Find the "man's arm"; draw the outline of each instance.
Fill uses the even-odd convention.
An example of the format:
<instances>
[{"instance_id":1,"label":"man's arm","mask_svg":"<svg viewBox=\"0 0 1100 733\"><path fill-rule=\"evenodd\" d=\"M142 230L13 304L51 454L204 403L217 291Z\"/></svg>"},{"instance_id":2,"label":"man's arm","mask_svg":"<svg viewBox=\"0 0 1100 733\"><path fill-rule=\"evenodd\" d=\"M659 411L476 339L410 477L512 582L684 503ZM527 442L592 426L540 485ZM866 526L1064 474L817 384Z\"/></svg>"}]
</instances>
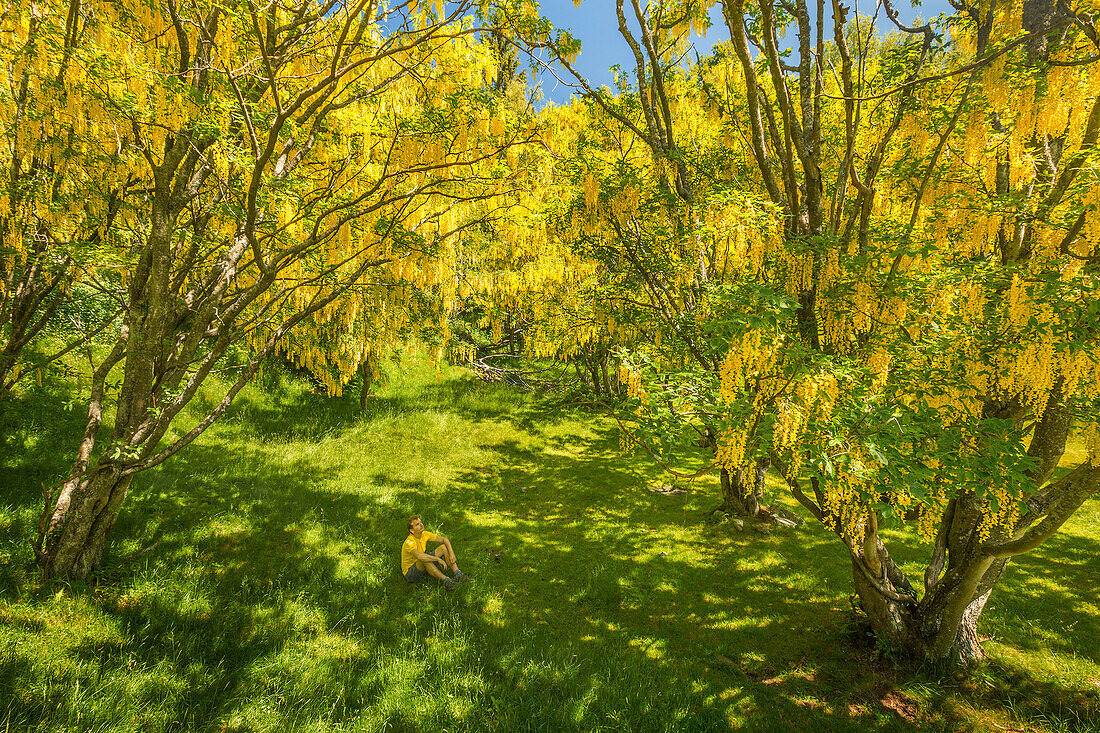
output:
<instances>
[{"instance_id":1,"label":"man's arm","mask_svg":"<svg viewBox=\"0 0 1100 733\"><path fill-rule=\"evenodd\" d=\"M453 549L447 537L440 534L434 534L432 541L437 542L443 545L447 548L447 551L453 555Z\"/></svg>"},{"instance_id":2,"label":"man's arm","mask_svg":"<svg viewBox=\"0 0 1100 733\"><path fill-rule=\"evenodd\" d=\"M428 541L446 544L446 538L438 534L426 531L425 534L429 534ZM436 562L437 564L446 565L446 560L433 553L427 553L427 561Z\"/></svg>"},{"instance_id":3,"label":"man's arm","mask_svg":"<svg viewBox=\"0 0 1100 733\"><path fill-rule=\"evenodd\" d=\"M434 562L441 563L445 562L442 558L436 555L429 553L423 553L417 552L416 555L417 559L423 562Z\"/></svg>"}]
</instances>

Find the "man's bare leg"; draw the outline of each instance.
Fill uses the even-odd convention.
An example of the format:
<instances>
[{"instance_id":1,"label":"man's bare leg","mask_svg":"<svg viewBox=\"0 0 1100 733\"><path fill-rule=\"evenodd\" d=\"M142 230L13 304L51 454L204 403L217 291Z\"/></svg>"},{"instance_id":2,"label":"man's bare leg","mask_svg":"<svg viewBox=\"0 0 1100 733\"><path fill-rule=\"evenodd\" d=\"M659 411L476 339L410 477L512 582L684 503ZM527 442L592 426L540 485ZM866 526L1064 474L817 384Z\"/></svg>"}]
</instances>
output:
<instances>
[{"instance_id":1,"label":"man's bare leg","mask_svg":"<svg viewBox=\"0 0 1100 733\"><path fill-rule=\"evenodd\" d=\"M424 562L425 570L433 577L441 581L448 590L453 590L457 587L459 578L452 578L445 575L436 562ZM442 552L443 547L442 545L432 552L433 555L438 558L445 559Z\"/></svg>"},{"instance_id":2,"label":"man's bare leg","mask_svg":"<svg viewBox=\"0 0 1100 733\"><path fill-rule=\"evenodd\" d=\"M435 553L440 557L444 559L452 573L460 573L457 563L457 559L449 539L444 539L441 545L437 547Z\"/></svg>"},{"instance_id":3,"label":"man's bare leg","mask_svg":"<svg viewBox=\"0 0 1100 733\"><path fill-rule=\"evenodd\" d=\"M423 562L424 570L433 577L439 580L450 580L442 571L436 562Z\"/></svg>"},{"instance_id":4,"label":"man's bare leg","mask_svg":"<svg viewBox=\"0 0 1100 733\"><path fill-rule=\"evenodd\" d=\"M446 562L453 574L455 580L464 581L470 579L463 574L457 563L457 557L449 540L444 539L439 547L436 548L435 554Z\"/></svg>"}]
</instances>

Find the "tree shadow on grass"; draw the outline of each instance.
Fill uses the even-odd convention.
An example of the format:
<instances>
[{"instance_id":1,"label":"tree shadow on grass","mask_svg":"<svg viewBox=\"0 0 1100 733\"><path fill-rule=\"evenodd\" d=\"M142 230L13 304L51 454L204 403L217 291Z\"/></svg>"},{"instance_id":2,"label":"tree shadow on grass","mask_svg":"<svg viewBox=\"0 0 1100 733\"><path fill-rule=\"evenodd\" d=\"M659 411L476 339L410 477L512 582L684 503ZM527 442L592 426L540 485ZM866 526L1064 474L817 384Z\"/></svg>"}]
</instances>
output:
<instances>
[{"instance_id":1,"label":"tree shadow on grass","mask_svg":"<svg viewBox=\"0 0 1100 733\"><path fill-rule=\"evenodd\" d=\"M401 416L428 409L442 410L473 423L506 423L531 434L540 434L546 429L577 418L576 403L568 402L563 406L563 397L554 394L544 395L517 392L504 385L484 381L468 373L460 372L445 379L424 385L415 394L383 392L369 398L364 416L369 419L384 416Z\"/></svg>"},{"instance_id":2,"label":"tree shadow on grass","mask_svg":"<svg viewBox=\"0 0 1100 733\"><path fill-rule=\"evenodd\" d=\"M631 645L645 650L653 669L677 670L673 659L693 658L740 690L730 699L729 708L743 703L753 714L747 726L765 729L795 722L826 727L938 727L945 723L935 711L922 711L900 686L894 665L875 650L849 646L843 631L848 619L844 597L850 585L848 564L841 547L821 528L796 533L781 532L766 538L706 529L699 553L713 557L713 564L703 564L652 552L662 534L649 534L655 528L684 521L675 512L697 512L690 499L657 498L638 491L638 472L613 458L614 442L606 433L575 451L580 457L549 455L510 442L489 446L502 457L499 483L519 487L500 511L511 522L497 546L523 566L511 571L512 585L522 585L526 574L532 578L523 607L537 624L548 624L554 637L588 640L600 651L615 647L613 630L634 629ZM487 477L477 472L459 476L452 491L455 504L474 501ZM696 679L693 689L707 699L720 698L732 688L709 678L704 685ZM1068 648L1094 637L1091 618L1066 641ZM1070 620L1074 614L1072 593L1052 599ZM1079 558L1093 557L1091 540L1073 550ZM1043 709L1053 717L1067 708L1063 701ZM668 661L654 659L649 650L662 648ZM610 614L615 620L602 629L597 620ZM1060 700L1077 699L1083 693L1069 690ZM571 558L588 558L587 572ZM1096 711L1087 711L1082 720L1095 722ZM921 722L916 715L933 712L932 719ZM653 502L667 502L659 514ZM1054 546L1055 555L1073 554ZM573 500L565 503L555 500L566 494ZM562 612L575 606L580 616Z\"/></svg>"},{"instance_id":3,"label":"tree shadow on grass","mask_svg":"<svg viewBox=\"0 0 1100 733\"><path fill-rule=\"evenodd\" d=\"M56 389L34 388L16 398L11 397L0 401L0 485L3 489L3 501L15 503L34 501L40 503L42 484L50 485L71 467L71 453L84 426L85 416L77 405L67 405Z\"/></svg>"},{"instance_id":4,"label":"tree shadow on grass","mask_svg":"<svg viewBox=\"0 0 1100 733\"><path fill-rule=\"evenodd\" d=\"M889 729L888 724L805 709L769 680L786 663L753 641L794 622L766 585L672 558L636 560L651 524L672 519L684 509L634 491L639 475L627 462L607 463L612 438L599 434L573 456L550 455L507 442L486 448L500 454L500 472L529 490L491 501L479 492L480 475L458 476L433 510L451 517L447 532L456 539L475 584L450 595L431 585L410 587L397 576L396 552L403 535L402 509L421 501L428 487L406 480L386 504L316 489L325 473L305 463L275 468L261 460L266 449L229 455L214 446L194 450L154 477L148 490L139 494L121 529L137 536L160 530L161 539L136 572L118 571L114 587L76 587L111 620L118 633L84 641L69 651L74 664L40 706L21 710L19 719L31 725L64 723L51 713L75 702L64 690L81 683L89 698L114 699L124 716L144 715L155 728L246 729L277 718L285 728L326 719L335 727L365 720L392 726L567 730L619 723L635 729L725 729L733 717L758 730L822 718L831 729ZM739 657L740 668L706 670L698 659L715 659L715 647ZM733 615L757 614L753 628L718 628ZM711 537L724 553L739 551L729 538ZM709 597L713 591L737 597L740 607ZM89 720L122 725L109 710ZM475 519L484 509L500 515L502 522ZM619 547L607 553L608 525ZM504 554L498 564L478 544ZM127 678L142 682L125 689L114 681ZM574 511L570 491L582 497ZM206 484L195 474L219 477Z\"/></svg>"},{"instance_id":5,"label":"tree shadow on grass","mask_svg":"<svg viewBox=\"0 0 1100 733\"><path fill-rule=\"evenodd\" d=\"M940 730L957 722L915 705L888 659L846 641L848 567L840 547L820 528L761 536L699 521L712 498L692 492L667 498L640 490L651 474L646 464L617 456L617 433L597 428L544 434L542 443L508 439L482 444L483 465L455 468L441 492L419 480L376 474L369 481L386 491L355 494L328 489L340 466L277 459L278 440L231 450L211 438L143 478L119 523L118 534L145 552L129 563L117 562L104 584L69 587L103 616L107 630L71 643L58 672L45 669L18 647L4 653L8 702L28 728L74 726L81 710L84 727L243 731L258 728L541 730L595 729L696 730ZM398 574L398 550L413 510L453 539L473 584L448 594L437 584L407 585ZM246 426L251 431L277 421L287 435L306 435L319 424L311 411L289 411ZM349 412L320 423L327 436L354 423ZM36 705L22 692L37 690L51 673L56 681ZM464 407L466 420L496 419ZM58 633L38 627L20 634Z\"/></svg>"},{"instance_id":6,"label":"tree shadow on grass","mask_svg":"<svg viewBox=\"0 0 1100 733\"><path fill-rule=\"evenodd\" d=\"M878 720L884 708L864 710L811 698L815 668L808 672L803 632L831 615L840 620L834 597L800 598L796 605L775 589L784 585L781 569L798 575L797 555L826 552L827 538L784 535L764 539L728 534L728 528L705 528L702 544L686 556L655 551L672 543L657 527L699 520L698 497L670 499L639 491L642 478L630 462L613 458L618 442L606 432L576 450L576 456L547 455L508 442L490 447L501 455L503 482L523 485L500 510L510 528L495 544L504 558L498 569L488 566L506 596L518 596L514 603L517 629L527 625L537 640L575 651L595 680L612 658L618 677L605 682L612 700L630 700L634 684L666 703L681 697L684 720L717 729L736 719L747 728L763 730L814 724L829 730L889 729L902 721ZM475 500L482 476L468 473L455 482L456 503ZM769 565L768 577L752 572ZM557 500L568 494L573 503Z\"/></svg>"},{"instance_id":7,"label":"tree shadow on grass","mask_svg":"<svg viewBox=\"0 0 1100 733\"><path fill-rule=\"evenodd\" d=\"M339 397L330 397L302 390L296 390L267 395L264 400L238 398L226 411L219 424L222 429L229 428L268 440L309 440L332 434L336 434L355 425L364 417L357 400L349 393Z\"/></svg>"},{"instance_id":8,"label":"tree shadow on grass","mask_svg":"<svg viewBox=\"0 0 1100 733\"><path fill-rule=\"evenodd\" d=\"M944 710L946 718L954 724L963 724L972 709L1011 711L1013 718L1022 723L1040 725L1047 724L1056 729L1094 732L1100 723L1100 690L1067 688L1046 680L1037 679L1033 672L1008 659L991 659L977 673L939 688L935 702Z\"/></svg>"},{"instance_id":9,"label":"tree shadow on grass","mask_svg":"<svg viewBox=\"0 0 1100 733\"><path fill-rule=\"evenodd\" d=\"M1007 642L1020 649L1032 652L1048 649L1072 657L1081 657L1100 665L1100 644L1081 643L1086 639L1100 640L1100 618L1094 613L1083 612L1079 605L1082 589L1100 587L1100 540L1062 532L1050 538L1035 552L1013 558L1006 568L1001 584L991 599L994 613L987 613L989 626ZM1096 512L1100 504L1100 498L1095 498L1084 509Z\"/></svg>"},{"instance_id":10,"label":"tree shadow on grass","mask_svg":"<svg viewBox=\"0 0 1100 733\"><path fill-rule=\"evenodd\" d=\"M449 376L420 386L413 392L405 384L381 388L367 399L362 409L357 396L348 391L339 397L330 397L303 390L286 390L261 400L238 399L227 411L221 423L266 440L307 440L339 434L366 422L400 418L432 410L444 412L474 423L487 422L512 425L535 434L550 426L575 418L570 409L557 409L561 402L558 398L515 393L502 385L485 382L467 373L456 370Z\"/></svg>"}]
</instances>

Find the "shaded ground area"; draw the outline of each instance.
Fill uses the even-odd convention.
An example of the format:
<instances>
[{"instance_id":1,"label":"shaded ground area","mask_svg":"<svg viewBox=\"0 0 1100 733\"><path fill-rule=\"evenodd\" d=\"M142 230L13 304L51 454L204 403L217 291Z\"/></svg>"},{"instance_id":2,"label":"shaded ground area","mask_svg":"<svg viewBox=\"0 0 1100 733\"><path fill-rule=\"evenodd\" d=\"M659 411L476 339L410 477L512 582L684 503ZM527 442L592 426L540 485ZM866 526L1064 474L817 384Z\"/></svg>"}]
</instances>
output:
<instances>
[{"instance_id":1,"label":"shaded ground area","mask_svg":"<svg viewBox=\"0 0 1100 733\"><path fill-rule=\"evenodd\" d=\"M718 498L713 481L699 481L680 492L649 490L661 480L644 458L619 456L615 427L453 372L438 380L425 372L394 376L362 415L354 400L329 400L291 389L277 398L253 395L185 454L139 479L117 529L108 567L97 583L41 586L27 569L29 523L40 507L40 482L62 470L69 419L43 399L36 428L9 420L0 479L12 487L0 528L0 730L725 730L1083 730L1093 730L1100 716L1096 685L1099 611L1078 590L1098 585L1095 504L1043 553L1017 562L983 618L994 660L972 679L898 670L888 650L874 648L852 622L843 549L818 529L762 535L703 520ZM474 583L451 595L434 585L407 586L397 574L397 551L412 513L453 540Z\"/></svg>"}]
</instances>

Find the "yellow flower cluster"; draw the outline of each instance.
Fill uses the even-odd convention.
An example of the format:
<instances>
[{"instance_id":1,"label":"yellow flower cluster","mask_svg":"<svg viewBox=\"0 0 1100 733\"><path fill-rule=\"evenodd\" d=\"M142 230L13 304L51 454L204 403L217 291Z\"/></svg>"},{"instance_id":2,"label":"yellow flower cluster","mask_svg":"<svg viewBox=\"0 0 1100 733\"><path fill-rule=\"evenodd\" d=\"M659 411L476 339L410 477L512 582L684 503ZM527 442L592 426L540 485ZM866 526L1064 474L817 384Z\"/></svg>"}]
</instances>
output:
<instances>
[{"instance_id":1,"label":"yellow flower cluster","mask_svg":"<svg viewBox=\"0 0 1100 733\"><path fill-rule=\"evenodd\" d=\"M1095 398L1100 392L1100 351L1095 348L1089 349L1087 345L1079 344L1072 344L1061 353L1056 369L1063 379L1063 393L1066 397L1070 397L1079 395L1086 399Z\"/></svg>"},{"instance_id":2,"label":"yellow flower cluster","mask_svg":"<svg viewBox=\"0 0 1100 733\"><path fill-rule=\"evenodd\" d=\"M866 505L863 498L864 490L863 482L857 477L841 469L834 480L823 482L822 487L824 500L821 508L827 517L836 521L842 533L850 537L860 537L863 533L870 509Z\"/></svg>"},{"instance_id":3,"label":"yellow flower cluster","mask_svg":"<svg viewBox=\"0 0 1100 733\"><path fill-rule=\"evenodd\" d=\"M821 382L821 389L819 393L819 408L822 419L826 419L831 414L839 395L839 385L836 379L833 375L826 375Z\"/></svg>"},{"instance_id":4,"label":"yellow flower cluster","mask_svg":"<svg viewBox=\"0 0 1100 733\"><path fill-rule=\"evenodd\" d=\"M612 214L621 224L625 224L626 220L634 216L638 210L639 198L640 193L638 189L629 185L624 187L611 198L611 206ZM587 188L586 190L586 203L588 199Z\"/></svg>"},{"instance_id":5,"label":"yellow flower cluster","mask_svg":"<svg viewBox=\"0 0 1100 733\"><path fill-rule=\"evenodd\" d=\"M1022 499L1022 492L1014 490L1000 482L993 482L987 489L987 494L982 511L982 518L978 528L979 537L983 542L989 539L993 531L1013 526L1019 517L1019 503Z\"/></svg>"},{"instance_id":6,"label":"yellow flower cluster","mask_svg":"<svg viewBox=\"0 0 1100 733\"><path fill-rule=\"evenodd\" d=\"M1100 465L1100 419L1094 418L1086 422L1080 430L1088 461L1092 466Z\"/></svg>"},{"instance_id":7,"label":"yellow flower cluster","mask_svg":"<svg viewBox=\"0 0 1100 733\"><path fill-rule=\"evenodd\" d=\"M796 254L785 248L779 251L777 258L779 271L782 276L781 282L786 293L791 296L796 296L811 287L813 279L813 253Z\"/></svg>"},{"instance_id":8,"label":"yellow flower cluster","mask_svg":"<svg viewBox=\"0 0 1100 733\"><path fill-rule=\"evenodd\" d=\"M599 180L594 173L588 173L585 177L583 183L583 189L585 200L585 207L591 214L595 215L598 211Z\"/></svg>"},{"instance_id":9,"label":"yellow flower cluster","mask_svg":"<svg viewBox=\"0 0 1100 733\"><path fill-rule=\"evenodd\" d=\"M948 498L941 485L937 483L934 487L930 489L917 519L916 531L919 537L926 542L930 542L934 540L938 532L939 522L948 503Z\"/></svg>"},{"instance_id":10,"label":"yellow flower cluster","mask_svg":"<svg viewBox=\"0 0 1100 733\"><path fill-rule=\"evenodd\" d=\"M628 456L632 454L635 446L635 441L632 433L621 424L619 425L619 451L621 456Z\"/></svg>"},{"instance_id":11,"label":"yellow flower cluster","mask_svg":"<svg viewBox=\"0 0 1100 733\"><path fill-rule=\"evenodd\" d=\"M773 436L773 444L776 450L780 451L795 446L801 437L807 415L794 399L786 399L779 404L776 419L776 424Z\"/></svg>"},{"instance_id":12,"label":"yellow flower cluster","mask_svg":"<svg viewBox=\"0 0 1100 733\"><path fill-rule=\"evenodd\" d=\"M766 257L778 248L781 242L781 222L766 212L762 212L745 199L712 204L706 209L703 222L710 231L713 243L713 254L711 258L711 268L717 276L723 279L731 279L742 276L756 277L760 272Z\"/></svg>"},{"instance_id":13,"label":"yellow flower cluster","mask_svg":"<svg viewBox=\"0 0 1100 733\"><path fill-rule=\"evenodd\" d=\"M891 364L891 356L884 350L880 348L873 351L866 361L866 365L871 374L874 375L872 381L875 387L879 388L884 385L888 377Z\"/></svg>"},{"instance_id":14,"label":"yellow flower cluster","mask_svg":"<svg viewBox=\"0 0 1100 733\"><path fill-rule=\"evenodd\" d=\"M998 383L1005 394L1019 394L1023 402L1031 408L1033 414L1040 415L1044 409L1056 376L1053 346L1049 340L1042 338L1029 340L1024 348L1017 348L1011 367L1001 372Z\"/></svg>"},{"instance_id":15,"label":"yellow flower cluster","mask_svg":"<svg viewBox=\"0 0 1100 733\"><path fill-rule=\"evenodd\" d=\"M722 432L718 439L715 461L715 466L734 472L738 471L747 461L745 454L747 439L747 434L745 430L731 429Z\"/></svg>"},{"instance_id":16,"label":"yellow flower cluster","mask_svg":"<svg viewBox=\"0 0 1100 733\"><path fill-rule=\"evenodd\" d=\"M1032 302L1025 286L1021 281L1018 275L1014 275L1005 297L1005 306L1008 323L1010 327L1020 330L1026 329L1028 321L1031 315L1031 306Z\"/></svg>"},{"instance_id":17,"label":"yellow flower cluster","mask_svg":"<svg viewBox=\"0 0 1100 733\"><path fill-rule=\"evenodd\" d=\"M765 334L762 330L756 329L747 332L731 340L728 352L719 369L719 401L732 404L744 388L746 380L757 375L769 373L774 367L779 354L780 340L773 334Z\"/></svg>"},{"instance_id":18,"label":"yellow flower cluster","mask_svg":"<svg viewBox=\"0 0 1100 733\"><path fill-rule=\"evenodd\" d=\"M744 388L743 357L739 348L731 347L720 368L719 377L719 390L718 397L720 402L729 403L734 402Z\"/></svg>"},{"instance_id":19,"label":"yellow flower cluster","mask_svg":"<svg viewBox=\"0 0 1100 733\"><path fill-rule=\"evenodd\" d=\"M623 364L619 369L619 379L621 384L625 385L629 396L635 398L641 398L642 392L641 376L639 372L631 370Z\"/></svg>"}]
</instances>

